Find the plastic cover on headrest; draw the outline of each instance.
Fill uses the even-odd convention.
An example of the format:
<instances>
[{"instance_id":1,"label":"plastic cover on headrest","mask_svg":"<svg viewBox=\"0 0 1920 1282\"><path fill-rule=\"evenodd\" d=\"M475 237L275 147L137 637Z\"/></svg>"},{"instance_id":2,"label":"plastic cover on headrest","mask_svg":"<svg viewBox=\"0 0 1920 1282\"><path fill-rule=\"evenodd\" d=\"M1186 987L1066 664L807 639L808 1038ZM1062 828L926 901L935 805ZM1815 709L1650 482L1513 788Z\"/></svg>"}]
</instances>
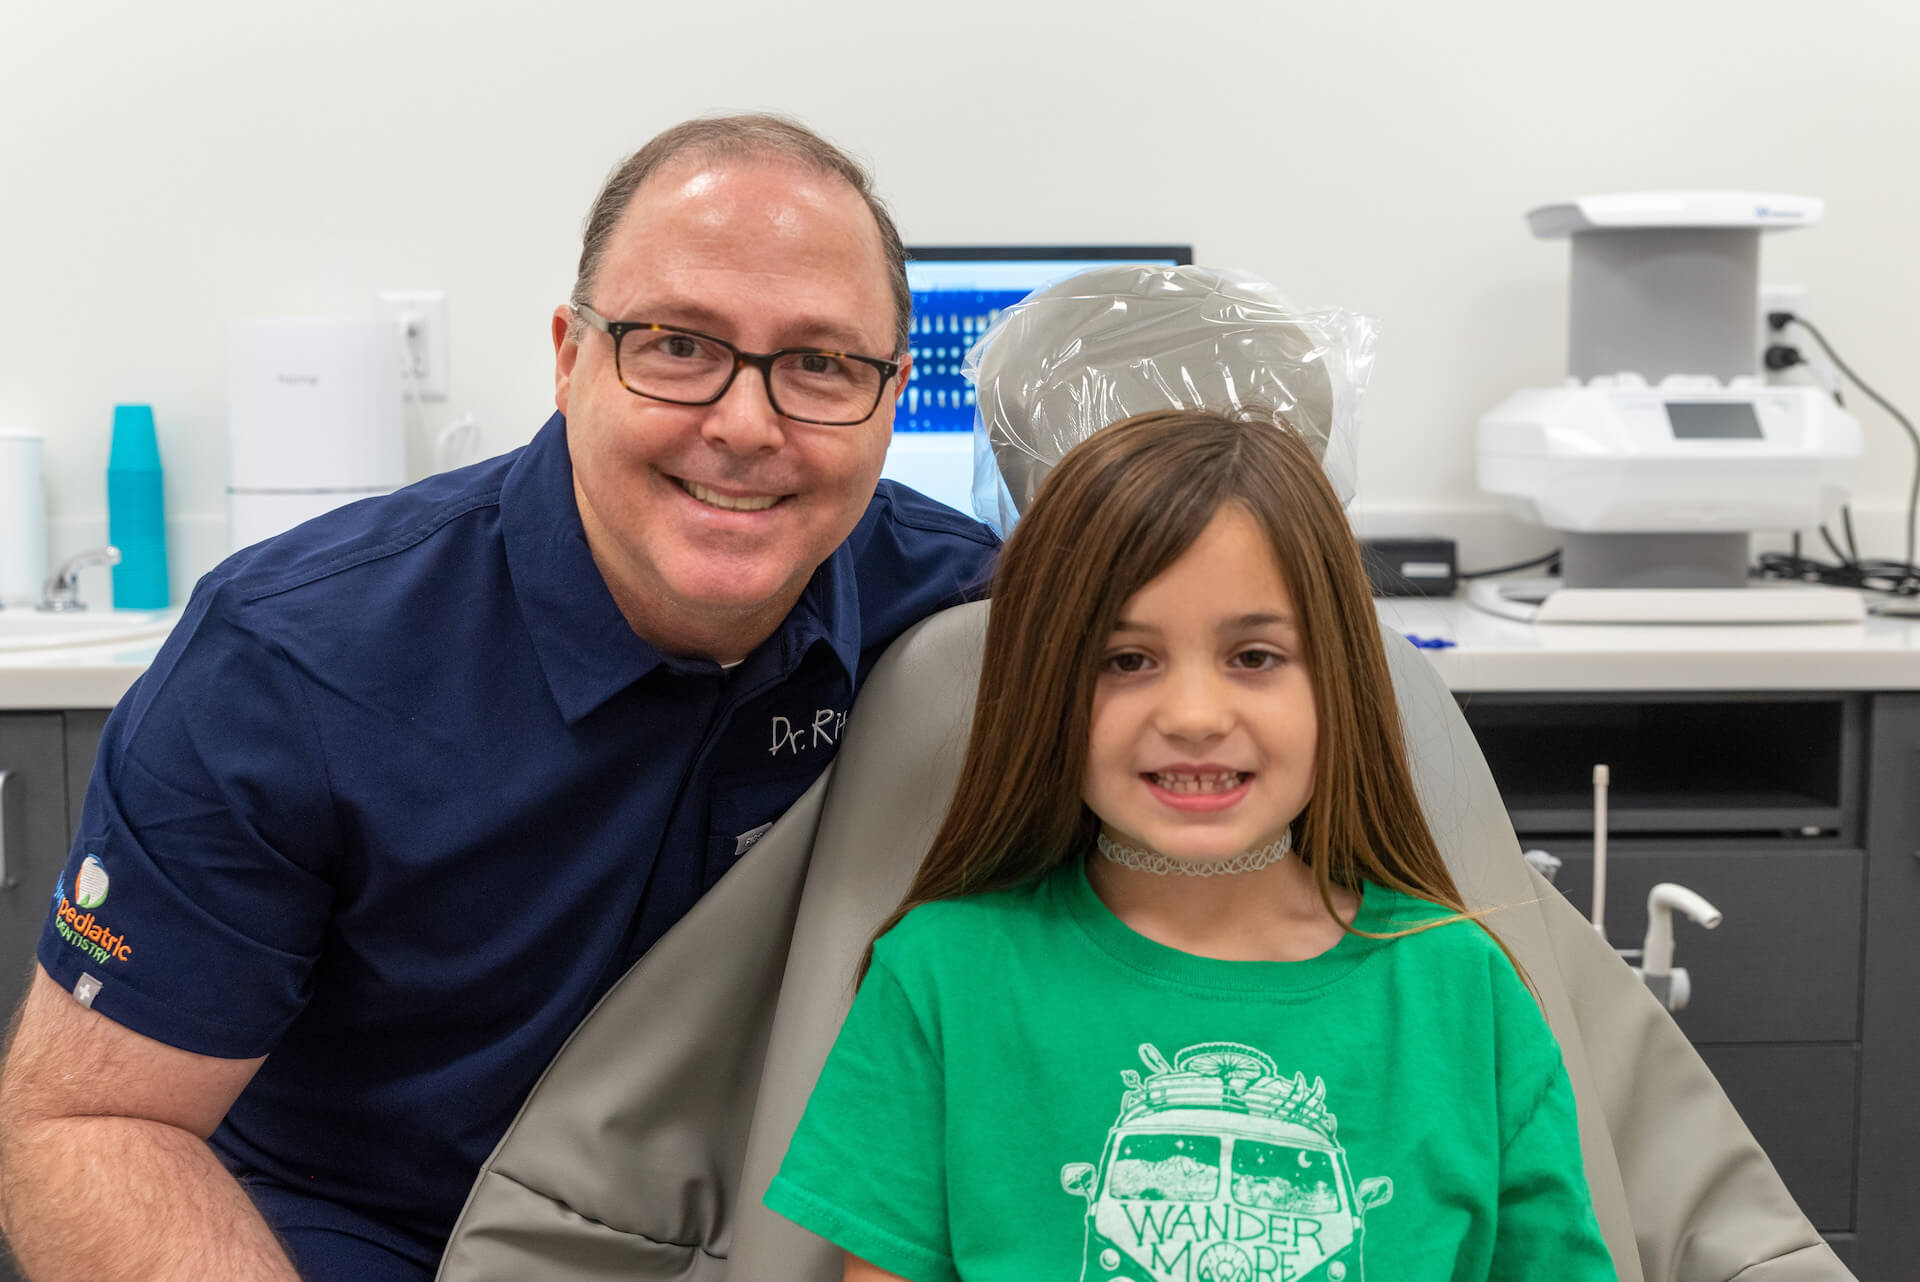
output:
<instances>
[{"instance_id":1,"label":"plastic cover on headrest","mask_svg":"<svg viewBox=\"0 0 1920 1282\"><path fill-rule=\"evenodd\" d=\"M969 350L962 372L976 387L974 505L977 515L1004 535L1009 532L1054 463L1094 431L1136 414L1161 409L1263 410L1279 413L1312 444L1344 504L1355 490L1357 406L1370 369L1377 325L1371 318L1340 310L1304 310L1291 307L1271 284L1246 274L1189 266L1121 265L1090 269L1036 293L1005 311Z\"/></svg>"}]
</instances>

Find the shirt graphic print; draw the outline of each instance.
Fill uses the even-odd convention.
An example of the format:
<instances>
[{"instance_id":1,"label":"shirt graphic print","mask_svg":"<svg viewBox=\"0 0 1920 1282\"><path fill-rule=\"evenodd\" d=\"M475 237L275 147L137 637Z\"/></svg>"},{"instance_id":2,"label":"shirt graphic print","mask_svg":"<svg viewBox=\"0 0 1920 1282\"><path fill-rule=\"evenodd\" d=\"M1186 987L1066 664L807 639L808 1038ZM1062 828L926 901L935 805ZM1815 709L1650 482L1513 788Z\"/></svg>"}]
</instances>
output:
<instances>
[{"instance_id":1,"label":"shirt graphic print","mask_svg":"<svg viewBox=\"0 0 1920 1282\"><path fill-rule=\"evenodd\" d=\"M1171 1063L1150 1043L1138 1049L1149 1075L1125 1069L1120 1110L1097 1164L1071 1161L1060 1169L1061 1186L1085 1200L1086 1226L1081 1282L1293 1282L1297 1279L1361 1282L1364 1216L1392 1199L1392 1179L1378 1175L1355 1182L1336 1136L1336 1117L1327 1108L1325 1082L1281 1074L1273 1059L1258 1049L1230 1041L1187 1046Z\"/></svg>"}]
</instances>

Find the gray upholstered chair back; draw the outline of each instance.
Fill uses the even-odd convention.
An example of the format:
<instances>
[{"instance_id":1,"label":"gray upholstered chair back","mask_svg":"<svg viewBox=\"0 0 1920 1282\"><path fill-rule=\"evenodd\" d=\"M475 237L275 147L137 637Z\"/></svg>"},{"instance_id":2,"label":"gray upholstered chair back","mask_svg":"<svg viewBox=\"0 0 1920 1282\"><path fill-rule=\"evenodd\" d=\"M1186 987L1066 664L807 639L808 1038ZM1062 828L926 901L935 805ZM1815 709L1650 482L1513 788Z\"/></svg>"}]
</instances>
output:
<instances>
[{"instance_id":1,"label":"gray upholstered chair back","mask_svg":"<svg viewBox=\"0 0 1920 1282\"><path fill-rule=\"evenodd\" d=\"M441 1267L443 1282L674 1280L681 1282L838 1282L840 1253L759 1205L851 998L853 968L872 930L897 904L950 798L964 747L988 606L964 606L928 620L896 643L864 687L830 771L610 993L557 1057L477 1182ZM1526 868L1487 768L1453 699L1421 652L1390 632L1386 644L1422 802L1456 879L1472 903L1499 907L1489 920L1527 968L1562 1047L1577 1097L1587 1169L1600 1222L1626 1282L1842 1282L1850 1276L1806 1221L1685 1038L1607 946L1552 888Z\"/></svg>"}]
</instances>

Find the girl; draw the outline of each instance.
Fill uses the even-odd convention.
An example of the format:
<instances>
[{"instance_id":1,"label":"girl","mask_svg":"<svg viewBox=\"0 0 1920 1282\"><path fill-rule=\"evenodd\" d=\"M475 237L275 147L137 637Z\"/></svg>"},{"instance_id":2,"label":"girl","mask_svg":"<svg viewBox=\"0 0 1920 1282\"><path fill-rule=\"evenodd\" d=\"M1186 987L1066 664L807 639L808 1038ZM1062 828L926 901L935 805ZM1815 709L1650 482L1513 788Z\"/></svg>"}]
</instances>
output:
<instances>
[{"instance_id":1,"label":"girl","mask_svg":"<svg viewBox=\"0 0 1920 1282\"><path fill-rule=\"evenodd\" d=\"M954 802L904 905L870 948L860 989L766 1202L847 1250L847 1281L1260 1282L1523 1278L1573 1282L1616 1277L1587 1199L1571 1095L1555 1042L1506 951L1466 910L1416 804L1368 585L1341 507L1309 447L1285 424L1174 410L1138 416L1090 436L1055 467L1006 546L996 583L974 725Z\"/></svg>"}]
</instances>

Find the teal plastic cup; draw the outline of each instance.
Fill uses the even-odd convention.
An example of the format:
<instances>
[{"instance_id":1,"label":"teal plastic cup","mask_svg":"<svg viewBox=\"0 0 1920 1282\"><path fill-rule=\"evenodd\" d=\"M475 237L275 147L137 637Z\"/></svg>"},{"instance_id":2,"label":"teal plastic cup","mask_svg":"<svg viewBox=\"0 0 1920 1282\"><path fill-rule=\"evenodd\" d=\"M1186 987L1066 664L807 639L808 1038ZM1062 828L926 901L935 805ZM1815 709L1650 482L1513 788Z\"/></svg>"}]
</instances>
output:
<instances>
[{"instance_id":1,"label":"teal plastic cup","mask_svg":"<svg viewBox=\"0 0 1920 1282\"><path fill-rule=\"evenodd\" d=\"M170 603L162 471L153 409L147 404L116 405L108 471L108 540L122 555L112 572L113 605L121 609L165 609Z\"/></svg>"}]
</instances>

